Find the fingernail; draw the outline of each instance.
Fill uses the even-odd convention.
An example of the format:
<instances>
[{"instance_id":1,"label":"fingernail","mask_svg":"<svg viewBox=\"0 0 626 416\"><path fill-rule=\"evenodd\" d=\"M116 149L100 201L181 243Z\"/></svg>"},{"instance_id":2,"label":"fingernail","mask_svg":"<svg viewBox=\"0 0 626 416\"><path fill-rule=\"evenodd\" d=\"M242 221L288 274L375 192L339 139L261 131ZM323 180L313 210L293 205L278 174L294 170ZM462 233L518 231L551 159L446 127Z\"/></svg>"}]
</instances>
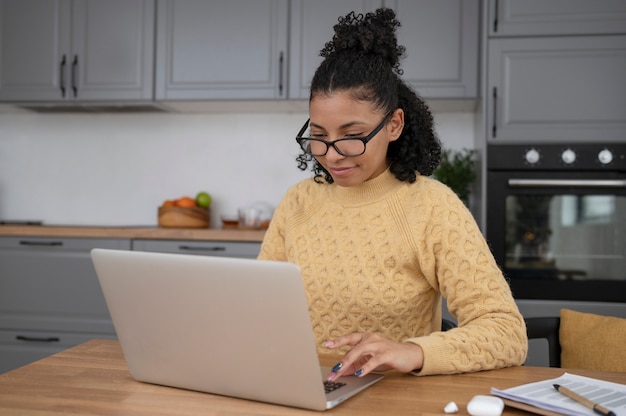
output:
<instances>
[{"instance_id":1,"label":"fingernail","mask_svg":"<svg viewBox=\"0 0 626 416\"><path fill-rule=\"evenodd\" d=\"M328 341L324 343L324 346L327 348L332 348L334 346L334 342L332 341Z\"/></svg>"},{"instance_id":2,"label":"fingernail","mask_svg":"<svg viewBox=\"0 0 626 416\"><path fill-rule=\"evenodd\" d=\"M358 370L353 374L357 377L358 377L364 372L362 371L364 370L360 369Z\"/></svg>"},{"instance_id":3,"label":"fingernail","mask_svg":"<svg viewBox=\"0 0 626 416\"><path fill-rule=\"evenodd\" d=\"M342 362L338 362L334 367L332 367L331 371L335 373L341 369L343 365L343 363Z\"/></svg>"}]
</instances>

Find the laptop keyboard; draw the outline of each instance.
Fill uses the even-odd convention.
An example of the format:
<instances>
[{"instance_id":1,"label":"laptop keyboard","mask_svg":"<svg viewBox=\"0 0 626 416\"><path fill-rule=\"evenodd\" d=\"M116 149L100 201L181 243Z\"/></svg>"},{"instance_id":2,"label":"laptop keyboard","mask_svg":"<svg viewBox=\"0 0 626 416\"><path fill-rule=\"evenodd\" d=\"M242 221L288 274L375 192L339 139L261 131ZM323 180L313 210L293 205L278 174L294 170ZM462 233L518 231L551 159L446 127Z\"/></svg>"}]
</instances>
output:
<instances>
[{"instance_id":1,"label":"laptop keyboard","mask_svg":"<svg viewBox=\"0 0 626 416\"><path fill-rule=\"evenodd\" d=\"M341 387L346 385L346 383L328 381L324 381L324 385L325 393L327 394Z\"/></svg>"}]
</instances>

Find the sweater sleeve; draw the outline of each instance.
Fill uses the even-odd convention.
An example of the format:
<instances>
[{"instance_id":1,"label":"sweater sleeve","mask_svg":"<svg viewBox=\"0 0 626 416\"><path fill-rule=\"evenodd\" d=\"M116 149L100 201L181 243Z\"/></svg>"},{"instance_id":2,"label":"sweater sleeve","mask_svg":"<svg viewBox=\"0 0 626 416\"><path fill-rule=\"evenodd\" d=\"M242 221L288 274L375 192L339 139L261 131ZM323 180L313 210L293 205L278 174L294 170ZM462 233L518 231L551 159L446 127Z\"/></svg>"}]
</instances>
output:
<instances>
[{"instance_id":1,"label":"sweater sleeve","mask_svg":"<svg viewBox=\"0 0 626 416\"><path fill-rule=\"evenodd\" d=\"M416 236L414 243L420 248L419 259L422 272L432 285L446 298L449 311L458 319L459 327L445 332L436 332L431 335L407 339L421 347L424 353L424 365L416 375L449 374L485 370L523 364L527 353L527 339L524 321L513 298L510 288L501 271L497 265L485 240L471 214L459 199L450 190L435 193L443 198L435 204L426 235Z\"/></svg>"}]
</instances>

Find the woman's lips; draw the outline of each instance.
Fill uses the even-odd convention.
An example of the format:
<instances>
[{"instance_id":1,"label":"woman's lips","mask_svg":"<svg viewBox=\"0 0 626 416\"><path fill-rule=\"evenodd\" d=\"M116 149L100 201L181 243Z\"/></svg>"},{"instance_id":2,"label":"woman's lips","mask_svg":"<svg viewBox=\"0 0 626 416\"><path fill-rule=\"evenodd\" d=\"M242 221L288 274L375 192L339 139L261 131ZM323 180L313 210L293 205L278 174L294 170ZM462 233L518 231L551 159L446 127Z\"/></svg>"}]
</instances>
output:
<instances>
[{"instance_id":1,"label":"woman's lips","mask_svg":"<svg viewBox=\"0 0 626 416\"><path fill-rule=\"evenodd\" d=\"M328 169L333 177L336 176L346 176L350 174L353 171L354 167L329 167Z\"/></svg>"}]
</instances>

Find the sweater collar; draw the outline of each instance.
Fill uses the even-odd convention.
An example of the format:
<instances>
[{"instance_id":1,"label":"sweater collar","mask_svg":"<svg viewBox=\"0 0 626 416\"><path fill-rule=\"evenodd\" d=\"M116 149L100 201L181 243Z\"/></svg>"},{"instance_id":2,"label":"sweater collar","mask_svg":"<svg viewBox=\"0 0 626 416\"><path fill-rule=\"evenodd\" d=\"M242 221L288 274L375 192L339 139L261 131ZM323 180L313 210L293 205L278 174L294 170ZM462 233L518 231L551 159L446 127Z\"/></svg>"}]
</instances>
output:
<instances>
[{"instance_id":1,"label":"sweater collar","mask_svg":"<svg viewBox=\"0 0 626 416\"><path fill-rule=\"evenodd\" d=\"M399 180L387 169L378 176L359 185L348 187L341 187L335 183L331 184L328 191L330 199L343 205L359 205L365 203L373 202L384 198L399 189L404 183Z\"/></svg>"}]
</instances>

